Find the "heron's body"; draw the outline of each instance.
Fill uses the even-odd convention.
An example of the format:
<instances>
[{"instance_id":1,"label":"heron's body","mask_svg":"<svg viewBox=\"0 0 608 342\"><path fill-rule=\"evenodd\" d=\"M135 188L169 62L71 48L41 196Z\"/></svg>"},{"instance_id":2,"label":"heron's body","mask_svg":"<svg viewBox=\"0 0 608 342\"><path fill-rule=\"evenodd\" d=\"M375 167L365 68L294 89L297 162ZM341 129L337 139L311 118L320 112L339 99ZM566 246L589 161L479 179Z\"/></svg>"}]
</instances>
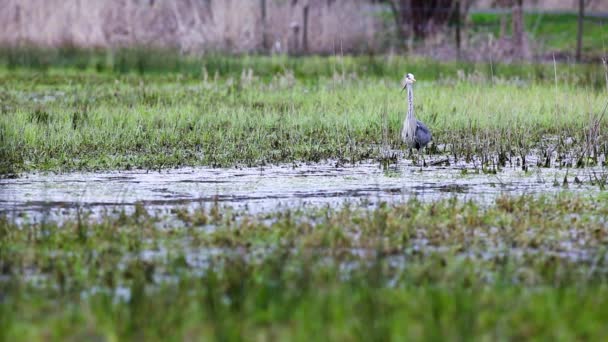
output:
<instances>
[{"instance_id":1,"label":"heron's body","mask_svg":"<svg viewBox=\"0 0 608 342\"><path fill-rule=\"evenodd\" d=\"M409 147L419 150L427 146L428 143L433 139L430 131L426 125L420 121L416 119L414 112L413 95L413 82L415 82L414 76L412 74L408 74L406 78L405 88L407 89L407 95L408 109L406 117L403 124L402 137L403 142Z\"/></svg>"},{"instance_id":2,"label":"heron's body","mask_svg":"<svg viewBox=\"0 0 608 342\"><path fill-rule=\"evenodd\" d=\"M427 144L431 141L432 137L431 133L424 123L423 123L418 120L416 120L416 124L415 138L412 147L418 149L424 148Z\"/></svg>"}]
</instances>

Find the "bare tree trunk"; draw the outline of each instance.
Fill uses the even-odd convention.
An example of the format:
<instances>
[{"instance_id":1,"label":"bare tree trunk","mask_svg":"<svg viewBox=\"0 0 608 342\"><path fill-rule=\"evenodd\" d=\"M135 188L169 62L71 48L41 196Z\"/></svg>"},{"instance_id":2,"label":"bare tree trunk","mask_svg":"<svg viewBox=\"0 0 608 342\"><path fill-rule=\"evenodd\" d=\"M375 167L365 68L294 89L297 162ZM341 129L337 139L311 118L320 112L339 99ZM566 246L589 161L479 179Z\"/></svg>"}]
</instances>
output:
<instances>
[{"instance_id":1,"label":"bare tree trunk","mask_svg":"<svg viewBox=\"0 0 608 342\"><path fill-rule=\"evenodd\" d=\"M501 38L505 37L506 33L507 20L507 16L505 15L501 15L500 22L500 27L499 38Z\"/></svg>"},{"instance_id":2,"label":"bare tree trunk","mask_svg":"<svg viewBox=\"0 0 608 342\"><path fill-rule=\"evenodd\" d=\"M408 30L406 30L404 26L404 22L403 11L401 10L402 4L396 0L385 0L389 5L394 18L398 37L402 40L406 39L408 35Z\"/></svg>"},{"instance_id":3,"label":"bare tree trunk","mask_svg":"<svg viewBox=\"0 0 608 342\"><path fill-rule=\"evenodd\" d=\"M457 6L463 0L379 0L379 2L387 3L389 5L394 18L399 38L404 41L412 36L422 39L434 34L447 25L450 20L452 19ZM465 12L470 6L470 1L465 1L466 6L464 6ZM460 7L460 12L463 13L463 7Z\"/></svg>"},{"instance_id":4,"label":"bare tree trunk","mask_svg":"<svg viewBox=\"0 0 608 342\"><path fill-rule=\"evenodd\" d=\"M576 56L576 60L579 64L581 61L582 39L583 37L583 22L584 16L585 0L579 0L579 9L578 22L577 41Z\"/></svg>"},{"instance_id":5,"label":"bare tree trunk","mask_svg":"<svg viewBox=\"0 0 608 342\"><path fill-rule=\"evenodd\" d=\"M516 0L513 6L512 11L512 22L513 46L515 50L514 57L518 59L522 59L524 55L524 34L523 11L523 0Z\"/></svg>"},{"instance_id":6,"label":"bare tree trunk","mask_svg":"<svg viewBox=\"0 0 608 342\"><path fill-rule=\"evenodd\" d=\"M417 38L424 38L437 32L437 29L442 26L447 24L453 14L454 6L454 0L409 0L410 4L409 19L412 23L414 34Z\"/></svg>"},{"instance_id":7,"label":"bare tree trunk","mask_svg":"<svg viewBox=\"0 0 608 342\"><path fill-rule=\"evenodd\" d=\"M299 32L300 28L298 24L294 22L293 21L290 27L291 29L291 35L288 42L288 51L290 55L296 56L298 55L300 51L299 46Z\"/></svg>"},{"instance_id":8,"label":"bare tree trunk","mask_svg":"<svg viewBox=\"0 0 608 342\"><path fill-rule=\"evenodd\" d=\"M460 59L461 57L461 23L460 4L460 0L456 0L456 7L455 11L456 11L455 15L456 25L456 38L457 58Z\"/></svg>"},{"instance_id":9,"label":"bare tree trunk","mask_svg":"<svg viewBox=\"0 0 608 342\"><path fill-rule=\"evenodd\" d=\"M303 39L302 46L303 52L306 53L308 52L308 22L309 6L305 5L303 9L303 36L302 41Z\"/></svg>"},{"instance_id":10,"label":"bare tree trunk","mask_svg":"<svg viewBox=\"0 0 608 342\"><path fill-rule=\"evenodd\" d=\"M267 26L266 19L267 13L266 0L260 0L261 14L262 37L262 47L264 51L268 51L270 47L269 48L267 33Z\"/></svg>"}]
</instances>

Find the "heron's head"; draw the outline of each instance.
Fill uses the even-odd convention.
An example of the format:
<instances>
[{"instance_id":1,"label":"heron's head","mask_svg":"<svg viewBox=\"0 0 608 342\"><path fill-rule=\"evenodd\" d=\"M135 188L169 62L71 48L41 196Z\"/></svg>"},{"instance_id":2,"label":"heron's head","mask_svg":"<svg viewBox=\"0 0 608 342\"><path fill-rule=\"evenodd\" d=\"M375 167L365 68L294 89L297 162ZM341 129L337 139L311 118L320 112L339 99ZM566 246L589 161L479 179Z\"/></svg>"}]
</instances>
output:
<instances>
[{"instance_id":1,"label":"heron's head","mask_svg":"<svg viewBox=\"0 0 608 342\"><path fill-rule=\"evenodd\" d=\"M404 83L404 87L403 85L402 91L409 85L410 85L416 82L414 75L411 73L407 73L405 76Z\"/></svg>"}]
</instances>

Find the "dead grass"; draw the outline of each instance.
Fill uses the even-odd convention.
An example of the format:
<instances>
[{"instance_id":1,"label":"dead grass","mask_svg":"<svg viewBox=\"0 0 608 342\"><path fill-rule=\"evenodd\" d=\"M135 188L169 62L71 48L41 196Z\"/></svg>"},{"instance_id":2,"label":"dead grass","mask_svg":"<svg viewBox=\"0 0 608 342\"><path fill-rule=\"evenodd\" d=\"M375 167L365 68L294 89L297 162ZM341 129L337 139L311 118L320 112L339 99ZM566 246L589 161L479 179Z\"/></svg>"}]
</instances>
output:
<instances>
[{"instance_id":1,"label":"dead grass","mask_svg":"<svg viewBox=\"0 0 608 342\"><path fill-rule=\"evenodd\" d=\"M132 0L111 0L107 1L85 0L52 0L44 1L22 0L2 0L0 20L4 27L0 34L0 43L13 45L25 43L50 47L70 45L82 47L151 46L175 47L182 51L193 52L220 50L242 53L262 50L264 33L260 1L246 0L202 1L183 0L177 1L153 0L140 1ZM338 53L372 45L380 19L367 10L363 10L362 6L371 6L362 0L339 0L281 1L267 0L266 23L266 41L276 51L285 52L289 48L302 47L303 7L309 5L308 44L311 53ZM294 23L300 26L300 33L295 38L291 28Z\"/></svg>"}]
</instances>

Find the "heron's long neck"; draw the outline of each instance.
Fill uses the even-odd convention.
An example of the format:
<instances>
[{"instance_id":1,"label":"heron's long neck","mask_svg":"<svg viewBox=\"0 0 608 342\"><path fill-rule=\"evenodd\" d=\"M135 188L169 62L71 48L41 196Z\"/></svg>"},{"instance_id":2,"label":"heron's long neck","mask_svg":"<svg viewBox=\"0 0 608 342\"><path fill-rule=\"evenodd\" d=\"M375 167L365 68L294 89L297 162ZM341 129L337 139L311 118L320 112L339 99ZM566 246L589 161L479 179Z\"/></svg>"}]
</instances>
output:
<instances>
[{"instance_id":1,"label":"heron's long neck","mask_svg":"<svg viewBox=\"0 0 608 342\"><path fill-rule=\"evenodd\" d=\"M408 108L406 121L415 121L414 109L413 98L413 88L412 84L407 84L407 96Z\"/></svg>"}]
</instances>

